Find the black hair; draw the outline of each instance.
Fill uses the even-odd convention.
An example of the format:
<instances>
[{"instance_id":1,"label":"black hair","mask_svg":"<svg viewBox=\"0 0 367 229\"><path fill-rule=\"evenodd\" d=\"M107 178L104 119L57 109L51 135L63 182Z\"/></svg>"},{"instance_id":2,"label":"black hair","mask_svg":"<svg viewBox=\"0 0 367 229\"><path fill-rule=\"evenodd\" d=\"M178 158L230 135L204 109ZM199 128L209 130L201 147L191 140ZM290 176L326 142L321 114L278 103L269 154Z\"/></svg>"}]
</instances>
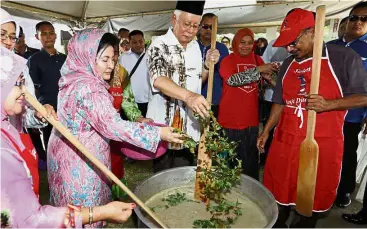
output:
<instances>
[{"instance_id":1,"label":"black hair","mask_svg":"<svg viewBox=\"0 0 367 229\"><path fill-rule=\"evenodd\" d=\"M339 26L345 22L350 18L348 17L343 18L340 22L339 25Z\"/></svg>"},{"instance_id":2,"label":"black hair","mask_svg":"<svg viewBox=\"0 0 367 229\"><path fill-rule=\"evenodd\" d=\"M223 41L224 40L228 40L229 44L231 40L229 40L231 39L225 36L221 39L221 44Z\"/></svg>"},{"instance_id":3,"label":"black hair","mask_svg":"<svg viewBox=\"0 0 367 229\"><path fill-rule=\"evenodd\" d=\"M134 30L130 32L129 35L129 40L131 40L131 37L137 35L141 35L144 39L144 33L142 31L138 30Z\"/></svg>"},{"instance_id":4,"label":"black hair","mask_svg":"<svg viewBox=\"0 0 367 229\"><path fill-rule=\"evenodd\" d=\"M200 24L204 19L205 18L212 18L216 16L214 13L206 13L202 16Z\"/></svg>"},{"instance_id":5,"label":"black hair","mask_svg":"<svg viewBox=\"0 0 367 229\"><path fill-rule=\"evenodd\" d=\"M268 45L268 43L267 39L263 38L258 38L257 42L258 41L259 42L263 42L266 47Z\"/></svg>"},{"instance_id":6,"label":"black hair","mask_svg":"<svg viewBox=\"0 0 367 229\"><path fill-rule=\"evenodd\" d=\"M123 32L131 32L129 30L125 28L121 28L118 32L118 34L122 33Z\"/></svg>"},{"instance_id":7,"label":"black hair","mask_svg":"<svg viewBox=\"0 0 367 229\"><path fill-rule=\"evenodd\" d=\"M357 9L363 8L367 8L367 2L363 1L360 2L354 6L350 12L349 16L352 15L352 12Z\"/></svg>"},{"instance_id":8,"label":"black hair","mask_svg":"<svg viewBox=\"0 0 367 229\"><path fill-rule=\"evenodd\" d=\"M97 51L97 54L100 53L101 50L105 50L108 46L113 46L111 47L115 48L115 46L119 44L119 39L114 34L110 33L105 33L102 37L99 44Z\"/></svg>"},{"instance_id":9,"label":"black hair","mask_svg":"<svg viewBox=\"0 0 367 229\"><path fill-rule=\"evenodd\" d=\"M47 21L43 21L38 23L37 22L35 29L36 27L36 32L38 33L40 29L40 27L46 25L50 26L54 28L54 26L52 25L53 24Z\"/></svg>"},{"instance_id":10,"label":"black hair","mask_svg":"<svg viewBox=\"0 0 367 229\"><path fill-rule=\"evenodd\" d=\"M19 28L19 36L20 38L23 34L24 35L23 29L20 25Z\"/></svg>"}]
</instances>

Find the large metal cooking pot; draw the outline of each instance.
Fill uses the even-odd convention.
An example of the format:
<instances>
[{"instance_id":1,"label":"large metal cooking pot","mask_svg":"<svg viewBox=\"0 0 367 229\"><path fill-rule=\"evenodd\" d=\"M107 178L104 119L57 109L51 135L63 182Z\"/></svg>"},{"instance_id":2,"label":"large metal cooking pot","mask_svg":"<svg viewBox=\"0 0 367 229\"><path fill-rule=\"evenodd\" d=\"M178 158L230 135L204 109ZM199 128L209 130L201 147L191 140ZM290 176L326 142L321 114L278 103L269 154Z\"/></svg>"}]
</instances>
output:
<instances>
[{"instance_id":1,"label":"large metal cooking pot","mask_svg":"<svg viewBox=\"0 0 367 229\"><path fill-rule=\"evenodd\" d=\"M144 202L146 201L154 195L166 189L187 185L195 182L196 167L192 166L185 167L180 167L167 170L158 173L147 179L140 185L136 188L134 193ZM278 216L278 210L276 202L272 194L258 181L246 175L241 175L242 180L241 185L236 187L235 190L239 193L243 193L261 208L268 221L268 223L265 228L271 228L274 224ZM138 228L156 228L157 226L148 218L143 214L141 208L137 207L135 211L138 217Z\"/></svg>"}]
</instances>

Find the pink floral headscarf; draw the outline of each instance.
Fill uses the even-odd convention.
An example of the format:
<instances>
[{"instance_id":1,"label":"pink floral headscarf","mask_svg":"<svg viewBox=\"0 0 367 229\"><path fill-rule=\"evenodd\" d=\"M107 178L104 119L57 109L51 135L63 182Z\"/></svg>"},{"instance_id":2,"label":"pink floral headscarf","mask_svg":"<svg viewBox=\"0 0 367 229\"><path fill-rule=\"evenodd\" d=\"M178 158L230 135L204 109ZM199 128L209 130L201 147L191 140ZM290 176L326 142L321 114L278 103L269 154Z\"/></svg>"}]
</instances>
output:
<instances>
[{"instance_id":1,"label":"pink floral headscarf","mask_svg":"<svg viewBox=\"0 0 367 229\"><path fill-rule=\"evenodd\" d=\"M8 12L1 8L0 9L0 24L4 24L9 22L13 22L15 24L16 30L16 37L20 36L19 35L20 29L18 24L15 20Z\"/></svg>"},{"instance_id":2,"label":"pink floral headscarf","mask_svg":"<svg viewBox=\"0 0 367 229\"><path fill-rule=\"evenodd\" d=\"M13 138L19 146L23 146L19 137L19 133L13 125L9 122L8 117L3 107L5 100L14 86L18 78L26 66L27 60L17 55L4 47L0 47L1 52L0 75L1 99L0 110L1 108L1 128L5 129Z\"/></svg>"},{"instance_id":3,"label":"pink floral headscarf","mask_svg":"<svg viewBox=\"0 0 367 229\"><path fill-rule=\"evenodd\" d=\"M76 32L69 42L68 47L68 55L66 60L61 70L61 78L59 82L59 90L61 90L65 87L67 87L77 82L83 81L83 83L92 84L99 84L107 88L108 90L109 86L97 72L96 69L96 63L97 51L100 41L102 37L106 32L100 29L87 29Z\"/></svg>"}]
</instances>

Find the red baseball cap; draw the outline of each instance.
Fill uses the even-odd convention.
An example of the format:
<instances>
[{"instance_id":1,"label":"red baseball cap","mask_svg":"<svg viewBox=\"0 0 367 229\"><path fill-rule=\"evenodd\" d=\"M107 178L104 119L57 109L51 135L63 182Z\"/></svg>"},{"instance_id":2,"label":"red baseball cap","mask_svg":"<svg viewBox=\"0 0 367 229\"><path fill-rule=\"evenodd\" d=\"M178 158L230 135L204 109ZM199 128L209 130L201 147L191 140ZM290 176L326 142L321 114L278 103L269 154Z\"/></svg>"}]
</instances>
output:
<instances>
[{"instance_id":1,"label":"red baseball cap","mask_svg":"<svg viewBox=\"0 0 367 229\"><path fill-rule=\"evenodd\" d=\"M286 16L283 22L281 27L280 34L276 41L274 42L273 47L282 47L287 45L291 43L298 37L302 30L315 26L315 20L313 12L298 8L296 8L290 13Z\"/></svg>"}]
</instances>

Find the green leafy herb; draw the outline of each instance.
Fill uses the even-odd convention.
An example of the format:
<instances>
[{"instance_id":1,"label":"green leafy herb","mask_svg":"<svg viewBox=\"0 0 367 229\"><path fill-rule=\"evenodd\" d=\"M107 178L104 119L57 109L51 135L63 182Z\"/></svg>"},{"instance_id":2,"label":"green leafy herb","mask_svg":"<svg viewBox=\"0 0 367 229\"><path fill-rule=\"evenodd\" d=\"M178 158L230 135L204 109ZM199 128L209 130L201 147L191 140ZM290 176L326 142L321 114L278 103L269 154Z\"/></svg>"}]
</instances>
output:
<instances>
[{"instance_id":1,"label":"green leafy herb","mask_svg":"<svg viewBox=\"0 0 367 229\"><path fill-rule=\"evenodd\" d=\"M205 198L210 200L207 210L213 216L208 220L195 220L193 224L194 228L230 228L242 213L239 202L230 202L225 199L225 195L229 193L232 189L234 187L241 183L241 173L242 169L240 160L236 159L235 149L237 146L237 142L229 142L227 137L224 131L215 118L212 112L210 110L210 118L206 119L196 116L199 120L204 128L208 128L205 141L206 153L212 156L212 159L214 166L209 169L205 165L201 167L201 172L200 182L205 185L202 193ZM177 194L172 194L162 200L167 202L166 208L177 205L186 201L192 201L187 199L184 193L175 193ZM175 130L176 133L180 133L185 136L184 143L184 148L189 148L192 153L194 153L199 143L179 130ZM164 206L157 206L154 208L160 208Z\"/></svg>"},{"instance_id":2,"label":"green leafy herb","mask_svg":"<svg viewBox=\"0 0 367 229\"><path fill-rule=\"evenodd\" d=\"M186 194L184 193L177 192L176 194L171 194L166 197L167 198L162 198L162 201L166 201L167 202L169 206L177 206L177 205L186 201L187 203L188 199L186 198Z\"/></svg>"}]
</instances>

